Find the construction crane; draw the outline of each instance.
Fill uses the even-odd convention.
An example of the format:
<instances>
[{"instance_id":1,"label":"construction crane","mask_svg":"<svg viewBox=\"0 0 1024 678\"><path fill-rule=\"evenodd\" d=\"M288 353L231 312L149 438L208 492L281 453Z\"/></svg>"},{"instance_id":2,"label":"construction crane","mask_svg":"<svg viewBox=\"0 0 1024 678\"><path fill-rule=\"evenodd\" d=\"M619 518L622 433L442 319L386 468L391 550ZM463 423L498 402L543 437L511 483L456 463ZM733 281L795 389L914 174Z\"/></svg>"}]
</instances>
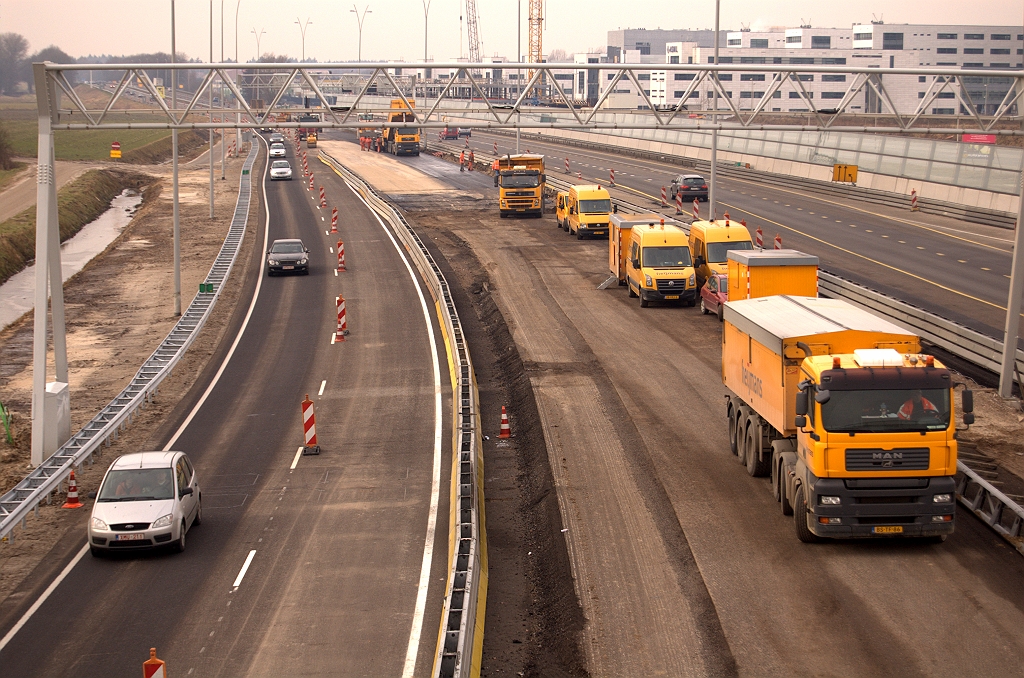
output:
<instances>
[{"instance_id":1,"label":"construction crane","mask_svg":"<svg viewBox=\"0 0 1024 678\"><path fill-rule=\"evenodd\" d=\"M469 61L472 63L479 63L481 59L480 52L480 45L478 31L478 20L476 4L476 0L466 0L466 7L468 38L469 52Z\"/></svg>"},{"instance_id":2,"label":"construction crane","mask_svg":"<svg viewBox=\"0 0 1024 678\"><path fill-rule=\"evenodd\" d=\"M529 0L529 40L528 63L543 63L542 33L543 17L543 0ZM532 79L534 74L533 70L528 71L528 79Z\"/></svg>"}]
</instances>

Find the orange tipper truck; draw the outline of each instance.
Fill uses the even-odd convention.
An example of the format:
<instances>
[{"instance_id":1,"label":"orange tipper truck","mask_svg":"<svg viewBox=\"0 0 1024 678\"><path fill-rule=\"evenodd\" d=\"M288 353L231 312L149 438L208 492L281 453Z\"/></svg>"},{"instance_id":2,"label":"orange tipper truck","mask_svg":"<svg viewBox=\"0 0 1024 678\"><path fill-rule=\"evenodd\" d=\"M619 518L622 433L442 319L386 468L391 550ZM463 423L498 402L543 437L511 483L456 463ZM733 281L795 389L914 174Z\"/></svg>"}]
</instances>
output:
<instances>
[{"instance_id":1,"label":"orange tipper truck","mask_svg":"<svg viewBox=\"0 0 1024 678\"><path fill-rule=\"evenodd\" d=\"M402 99L392 99L387 123L402 125L395 127L383 127L384 150L394 155L420 155L420 130L416 125L415 101L410 99L408 108Z\"/></svg>"},{"instance_id":2,"label":"orange tipper truck","mask_svg":"<svg viewBox=\"0 0 1024 678\"><path fill-rule=\"evenodd\" d=\"M520 213L538 217L543 217L543 196L545 180L544 167L544 156L535 154L514 154L498 157L497 162L497 170L494 181L499 190L499 217L504 218L511 214Z\"/></svg>"},{"instance_id":3,"label":"orange tipper truck","mask_svg":"<svg viewBox=\"0 0 1024 678\"><path fill-rule=\"evenodd\" d=\"M794 515L796 536L803 542L832 538L912 536L943 540L954 528L957 446L953 375L933 356L922 354L920 337L844 301L814 297L776 295L725 302L721 376L727 389L726 406L731 449L752 476L771 476L775 495L785 515ZM963 423L973 424L973 396L966 389L962 395Z\"/></svg>"}]
</instances>

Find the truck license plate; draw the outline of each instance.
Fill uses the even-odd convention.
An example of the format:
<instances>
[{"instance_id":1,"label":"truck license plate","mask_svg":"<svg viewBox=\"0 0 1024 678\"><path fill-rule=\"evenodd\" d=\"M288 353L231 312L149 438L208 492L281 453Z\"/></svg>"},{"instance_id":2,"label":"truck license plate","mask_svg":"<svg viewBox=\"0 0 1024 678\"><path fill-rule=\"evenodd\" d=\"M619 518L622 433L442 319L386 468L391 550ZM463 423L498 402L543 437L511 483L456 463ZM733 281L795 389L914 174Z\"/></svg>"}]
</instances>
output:
<instances>
[{"instance_id":1,"label":"truck license plate","mask_svg":"<svg viewBox=\"0 0 1024 678\"><path fill-rule=\"evenodd\" d=\"M115 541L142 540L146 536L142 533L126 533L124 534L119 534L115 535Z\"/></svg>"},{"instance_id":2,"label":"truck license plate","mask_svg":"<svg viewBox=\"0 0 1024 678\"><path fill-rule=\"evenodd\" d=\"M679 299L680 295L666 295L665 298L667 300L675 300Z\"/></svg>"},{"instance_id":3,"label":"truck license plate","mask_svg":"<svg viewBox=\"0 0 1024 678\"><path fill-rule=\"evenodd\" d=\"M879 534L894 534L903 532L903 526L877 526L873 528L873 532Z\"/></svg>"}]
</instances>

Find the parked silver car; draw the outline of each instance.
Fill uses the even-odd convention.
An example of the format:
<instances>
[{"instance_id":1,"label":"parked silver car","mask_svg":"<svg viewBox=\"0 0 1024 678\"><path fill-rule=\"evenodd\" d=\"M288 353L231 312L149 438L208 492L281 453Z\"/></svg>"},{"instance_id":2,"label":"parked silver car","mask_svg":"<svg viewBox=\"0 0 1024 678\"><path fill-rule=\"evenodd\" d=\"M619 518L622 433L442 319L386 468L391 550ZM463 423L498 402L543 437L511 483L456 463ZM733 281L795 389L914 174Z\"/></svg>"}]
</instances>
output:
<instances>
[{"instance_id":1,"label":"parked silver car","mask_svg":"<svg viewBox=\"0 0 1024 678\"><path fill-rule=\"evenodd\" d=\"M182 451L153 451L122 455L115 460L105 475L98 492L90 492L88 497L96 499L87 531L91 553L96 557L111 552L168 546L179 552L184 551L186 533L191 526L200 524L202 520L201 492L192 463Z\"/></svg>"}]
</instances>

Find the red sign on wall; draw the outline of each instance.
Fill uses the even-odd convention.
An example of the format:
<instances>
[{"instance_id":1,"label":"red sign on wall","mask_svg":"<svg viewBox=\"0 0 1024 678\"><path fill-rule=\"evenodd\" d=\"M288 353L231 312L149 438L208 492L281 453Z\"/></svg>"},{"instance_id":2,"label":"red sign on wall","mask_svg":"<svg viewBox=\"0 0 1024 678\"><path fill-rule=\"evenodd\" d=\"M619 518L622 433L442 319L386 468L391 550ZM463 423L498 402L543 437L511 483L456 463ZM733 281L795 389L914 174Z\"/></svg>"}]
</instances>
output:
<instances>
[{"instance_id":1,"label":"red sign on wall","mask_svg":"<svg viewBox=\"0 0 1024 678\"><path fill-rule=\"evenodd\" d=\"M982 144L996 144L996 135L992 134L970 134L966 133L961 135L961 139L963 143Z\"/></svg>"}]
</instances>

